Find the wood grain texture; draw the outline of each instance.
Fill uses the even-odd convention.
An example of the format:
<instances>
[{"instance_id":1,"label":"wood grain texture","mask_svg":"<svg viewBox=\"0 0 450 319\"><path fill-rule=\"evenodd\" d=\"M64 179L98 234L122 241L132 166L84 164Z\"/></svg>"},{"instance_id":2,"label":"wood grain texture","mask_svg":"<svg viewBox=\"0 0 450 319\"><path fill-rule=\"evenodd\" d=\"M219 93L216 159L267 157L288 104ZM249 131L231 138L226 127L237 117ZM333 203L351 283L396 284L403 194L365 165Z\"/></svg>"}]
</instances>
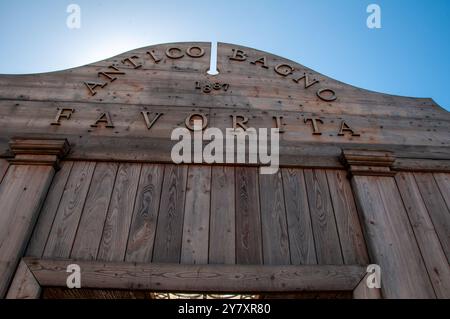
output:
<instances>
[{"instance_id":1,"label":"wood grain texture","mask_svg":"<svg viewBox=\"0 0 450 319\"><path fill-rule=\"evenodd\" d=\"M289 243L285 204L284 199L283 184L281 172L280 171L276 174L264 175L260 175L259 179L262 232L262 237L264 264L275 265L285 265L290 264L290 260Z\"/></svg>"},{"instance_id":2,"label":"wood grain texture","mask_svg":"<svg viewBox=\"0 0 450 319\"><path fill-rule=\"evenodd\" d=\"M261 229L261 220L259 200L258 172L257 168L236 167L235 171L236 179L235 190L236 198L236 264L263 264Z\"/></svg>"},{"instance_id":3,"label":"wood grain texture","mask_svg":"<svg viewBox=\"0 0 450 319\"><path fill-rule=\"evenodd\" d=\"M180 262L183 226L184 210L187 176L187 166L183 165L166 165L165 169L160 208L158 220L152 260L155 262L171 262L176 263Z\"/></svg>"},{"instance_id":4,"label":"wood grain texture","mask_svg":"<svg viewBox=\"0 0 450 319\"><path fill-rule=\"evenodd\" d=\"M353 299L380 299L382 298L381 293L381 289L375 288L369 288L367 284L367 280L369 279L370 280L369 276L371 275L367 274L366 275L357 286L354 290L353 293Z\"/></svg>"},{"instance_id":5,"label":"wood grain texture","mask_svg":"<svg viewBox=\"0 0 450 319\"><path fill-rule=\"evenodd\" d=\"M103 229L102 236L98 253L97 260L112 261L124 261L127 243L134 206L141 168L141 164L134 164L124 163L119 166L106 218Z\"/></svg>"},{"instance_id":6,"label":"wood grain texture","mask_svg":"<svg viewBox=\"0 0 450 319\"><path fill-rule=\"evenodd\" d=\"M354 176L352 182L360 213L366 240L371 257L371 261L379 265L382 272L382 295L386 298L436 298L420 253L398 190L392 177L378 177Z\"/></svg>"},{"instance_id":7,"label":"wood grain texture","mask_svg":"<svg viewBox=\"0 0 450 319\"><path fill-rule=\"evenodd\" d=\"M327 177L338 231L345 265L346 264L369 264L369 260L365 243L353 195L346 171L330 170L326 171Z\"/></svg>"},{"instance_id":8,"label":"wood grain texture","mask_svg":"<svg viewBox=\"0 0 450 319\"><path fill-rule=\"evenodd\" d=\"M303 170L299 169L282 169L286 211L288 227L290 249L291 263L295 265L310 264L317 264L317 260L312 227L305 182L304 177Z\"/></svg>"},{"instance_id":9,"label":"wood grain texture","mask_svg":"<svg viewBox=\"0 0 450 319\"><path fill-rule=\"evenodd\" d=\"M439 298L446 299L450 298L450 268L442 247L430 217L423 201L414 177L412 173L402 173L396 175L396 181L413 229L419 247L436 295Z\"/></svg>"},{"instance_id":10,"label":"wood grain texture","mask_svg":"<svg viewBox=\"0 0 450 319\"><path fill-rule=\"evenodd\" d=\"M117 289L131 289L156 291L205 292L292 292L308 290L309 291L352 291L365 275L365 267L356 265L324 266L312 266L220 265L200 265L160 264L113 263L77 261L73 260L42 260L29 258L26 263L41 285L57 287L65 286L67 275L65 271L68 264L77 262L83 270L83 287L88 288Z\"/></svg>"},{"instance_id":11,"label":"wood grain texture","mask_svg":"<svg viewBox=\"0 0 450 319\"><path fill-rule=\"evenodd\" d=\"M14 276L13 280L6 296L6 299L38 299L41 293L41 287L29 269L27 265L24 261L21 261Z\"/></svg>"},{"instance_id":12,"label":"wood grain texture","mask_svg":"<svg viewBox=\"0 0 450 319\"><path fill-rule=\"evenodd\" d=\"M151 299L152 295L150 292L145 291L110 289L85 289L81 288L77 289L72 289L65 287L44 287L42 291L41 299L48 300L63 300L67 299L71 300L78 299L89 299L112 300L118 300L122 299L126 300L143 299Z\"/></svg>"},{"instance_id":13,"label":"wood grain texture","mask_svg":"<svg viewBox=\"0 0 450 319\"><path fill-rule=\"evenodd\" d=\"M8 161L0 158L0 185L2 181L6 173L9 165Z\"/></svg>"},{"instance_id":14,"label":"wood grain texture","mask_svg":"<svg viewBox=\"0 0 450 319\"><path fill-rule=\"evenodd\" d=\"M325 170L304 170L306 186L315 241L316 251L319 264L342 264L343 260L339 237L337 230L336 223Z\"/></svg>"},{"instance_id":15,"label":"wood grain texture","mask_svg":"<svg viewBox=\"0 0 450 319\"><path fill-rule=\"evenodd\" d=\"M143 164L141 171L140 181L137 192L136 201L134 208L133 220L131 224L125 261L136 262L151 262L155 236L161 196L162 185L164 173L164 165L152 165Z\"/></svg>"},{"instance_id":16,"label":"wood grain texture","mask_svg":"<svg viewBox=\"0 0 450 319\"><path fill-rule=\"evenodd\" d=\"M95 162L77 162L74 163L60 202L58 208L44 251L43 256L48 257L68 258L70 254L75 237L79 222L91 181L95 166Z\"/></svg>"},{"instance_id":17,"label":"wood grain texture","mask_svg":"<svg viewBox=\"0 0 450 319\"><path fill-rule=\"evenodd\" d=\"M183 227L183 237L181 255L181 263L186 264L208 264L208 249L210 216L211 186L211 166L190 166L188 172L188 178L187 182L184 218Z\"/></svg>"},{"instance_id":18,"label":"wood grain texture","mask_svg":"<svg viewBox=\"0 0 450 319\"><path fill-rule=\"evenodd\" d=\"M45 200L31 238L26 251L26 256L37 257L42 257L55 217L71 171L73 165L73 161L63 161L60 165L60 170L55 174Z\"/></svg>"},{"instance_id":19,"label":"wood grain texture","mask_svg":"<svg viewBox=\"0 0 450 319\"><path fill-rule=\"evenodd\" d=\"M428 173L414 173L417 184L434 226L450 265L450 210L447 206L443 198L439 188L432 174Z\"/></svg>"},{"instance_id":20,"label":"wood grain texture","mask_svg":"<svg viewBox=\"0 0 450 319\"><path fill-rule=\"evenodd\" d=\"M119 165L114 163L97 163L95 169L87 196L76 236L73 245L71 253L71 258L90 260L95 260L97 256L107 213L116 176Z\"/></svg>"},{"instance_id":21,"label":"wood grain texture","mask_svg":"<svg viewBox=\"0 0 450 319\"><path fill-rule=\"evenodd\" d=\"M0 75L0 154L7 152L9 139L19 134L34 136L67 138L73 147L68 157L73 160L109 160L161 162L170 163L170 133L175 126L182 126L187 113L200 110L211 115L211 123L229 120L234 111L251 114L250 125L257 128L273 126L272 115L282 115L286 131L283 135L280 160L283 165L304 165L310 167L342 168L337 158L342 148L384 149L396 152L403 168L442 169L450 170L449 132L450 114L430 99L407 98L372 92L351 86L322 75L300 64L266 52L230 44L219 44L218 65L222 72L214 78L204 73L209 66L210 43L176 43L185 55L179 59L168 58L164 51L174 44L164 44L138 49L89 65L64 71L30 75ZM115 121L115 129L91 128L92 123L106 107ZM325 120L322 126L323 135L319 137L311 134L311 128L303 122L304 118L319 115ZM195 88L197 80L203 84L217 82L230 84L229 90L214 90L208 94ZM361 137L338 136L339 123L343 119L360 131ZM57 107L77 109L70 120L62 119L60 125L50 125L56 115ZM149 131L141 115L142 111L166 113ZM317 89L326 87L335 90L338 97L334 102L323 101L317 95ZM111 71L111 64L115 64L125 73L112 82L99 72ZM295 68L293 75L281 76L275 72L275 65L287 63ZM94 95L90 94L84 81L99 81L108 84ZM198 58L188 56L185 52L191 46L201 46L206 54ZM229 60L234 48L246 52L246 61ZM265 55L269 64L268 70L250 62ZM306 89L304 80L296 81L306 73L311 80L316 78L319 82ZM121 62L135 55L141 67L136 69L128 62ZM157 64L147 52L153 51L162 59Z\"/></svg>"},{"instance_id":22,"label":"wood grain texture","mask_svg":"<svg viewBox=\"0 0 450 319\"><path fill-rule=\"evenodd\" d=\"M0 298L4 297L13 275L20 260L24 252L29 239L31 235L42 204L44 200L54 174L54 169L50 166L41 166L13 165L9 169L0 187L0 294Z\"/></svg>"},{"instance_id":23,"label":"wood grain texture","mask_svg":"<svg viewBox=\"0 0 450 319\"><path fill-rule=\"evenodd\" d=\"M447 207L450 211L450 174L442 173L437 173L433 174L442 196L447 204Z\"/></svg>"},{"instance_id":24,"label":"wood grain texture","mask_svg":"<svg viewBox=\"0 0 450 319\"><path fill-rule=\"evenodd\" d=\"M211 193L210 227L209 250L209 264L235 264L236 260L235 245L236 232L235 203L235 171L234 167L217 166L212 168Z\"/></svg>"}]
</instances>

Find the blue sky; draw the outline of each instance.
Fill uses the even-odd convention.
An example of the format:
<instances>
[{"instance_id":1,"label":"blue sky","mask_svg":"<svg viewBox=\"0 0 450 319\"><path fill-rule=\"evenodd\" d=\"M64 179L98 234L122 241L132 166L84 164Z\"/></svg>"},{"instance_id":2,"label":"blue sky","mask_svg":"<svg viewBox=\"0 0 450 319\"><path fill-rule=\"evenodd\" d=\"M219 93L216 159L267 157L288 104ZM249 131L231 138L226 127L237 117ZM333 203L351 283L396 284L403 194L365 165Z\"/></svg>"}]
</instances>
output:
<instances>
[{"instance_id":1,"label":"blue sky","mask_svg":"<svg viewBox=\"0 0 450 319\"><path fill-rule=\"evenodd\" d=\"M158 43L185 41L217 41L239 44L274 53L295 61L338 80L370 90L400 95L432 98L443 107L450 111L450 0L419 1L409 0L366 0L255 1L251 0L201 1L148 1L42 0L38 1L22 0L7 1L1 0L0 5L0 73L33 73L59 70L91 63L135 48ZM366 8L371 2L381 6L382 29L368 29L366 23L368 15ZM81 29L70 29L65 25L68 14L65 9L73 2L81 7Z\"/></svg>"}]
</instances>

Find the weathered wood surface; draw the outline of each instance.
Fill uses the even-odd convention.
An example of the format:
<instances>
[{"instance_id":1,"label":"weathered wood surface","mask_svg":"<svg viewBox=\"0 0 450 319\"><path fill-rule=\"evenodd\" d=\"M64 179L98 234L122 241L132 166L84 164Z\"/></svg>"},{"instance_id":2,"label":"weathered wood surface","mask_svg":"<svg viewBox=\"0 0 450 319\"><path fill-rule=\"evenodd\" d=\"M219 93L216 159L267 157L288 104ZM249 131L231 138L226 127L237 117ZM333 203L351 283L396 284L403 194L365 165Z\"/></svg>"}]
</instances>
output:
<instances>
[{"instance_id":1,"label":"weathered wood surface","mask_svg":"<svg viewBox=\"0 0 450 319\"><path fill-rule=\"evenodd\" d=\"M121 164L118 169L115 183L103 229L102 237L97 257L98 260L113 261L122 261L125 257L128 236L130 229L136 195L141 169L141 165L137 164Z\"/></svg>"},{"instance_id":2,"label":"weathered wood surface","mask_svg":"<svg viewBox=\"0 0 450 319\"><path fill-rule=\"evenodd\" d=\"M8 161L5 160L0 158L0 185L2 181L4 176L6 173L9 165Z\"/></svg>"},{"instance_id":3,"label":"weathered wood surface","mask_svg":"<svg viewBox=\"0 0 450 319\"><path fill-rule=\"evenodd\" d=\"M161 197L161 202L156 232L155 244L153 252L153 262L179 262L180 260L182 241L184 210L187 175L188 166L177 166L171 165L166 166Z\"/></svg>"},{"instance_id":4,"label":"weathered wood surface","mask_svg":"<svg viewBox=\"0 0 450 319\"><path fill-rule=\"evenodd\" d=\"M381 294L381 290L378 288L369 288L367 284L367 280L369 279L369 274L367 274L361 281L354 290L353 293L353 299L380 299L382 298Z\"/></svg>"},{"instance_id":5,"label":"weathered wood surface","mask_svg":"<svg viewBox=\"0 0 450 319\"><path fill-rule=\"evenodd\" d=\"M22 260L19 264L13 280L8 290L6 297L6 299L38 299L40 296L42 290L40 285L37 281L34 276L29 269L27 264Z\"/></svg>"},{"instance_id":6,"label":"weathered wood surface","mask_svg":"<svg viewBox=\"0 0 450 319\"><path fill-rule=\"evenodd\" d=\"M307 196L303 170L299 169L283 169L283 182L288 228L290 248L291 261L293 265L304 264L317 264L316 250L315 245Z\"/></svg>"},{"instance_id":7,"label":"weathered wood surface","mask_svg":"<svg viewBox=\"0 0 450 319\"><path fill-rule=\"evenodd\" d=\"M439 173L435 173L437 174L434 174L434 177L442 195L447 205L447 207L450 211L450 174Z\"/></svg>"},{"instance_id":8,"label":"weathered wood surface","mask_svg":"<svg viewBox=\"0 0 450 319\"><path fill-rule=\"evenodd\" d=\"M171 132L174 127L183 126L185 118L192 112L202 112L209 116L209 125L220 128L231 127L231 114L242 114L249 117L249 127L274 127L273 115L282 116L284 132L281 138L280 164L288 166L302 165L317 168L341 168L338 158L342 148L367 148L394 151L400 160L399 167L408 169L415 168L450 171L450 115L430 99L423 99L394 96L363 90L331 79L292 61L261 51L229 44L219 44L218 57L219 75L213 77L206 74L209 64L210 43L179 43L158 45L134 50L112 58L82 67L53 73L30 75L0 75L0 154L7 154L9 138L16 135L67 138L73 147L69 159L114 160L170 163ZM209 94L195 88L197 82L230 84L229 90L213 90ZM91 127L100 114L109 111L115 128ZM359 131L361 137L338 136L339 124L343 120ZM69 120L62 118L61 125L50 125L55 119L57 108L72 108L76 110ZM319 88L331 88L337 93L337 99L331 103L321 100L316 93ZM322 136L312 135L311 126L303 122L311 117L320 117ZM149 111L152 119L157 113L164 113L148 131L141 111ZM274 69L278 64L288 64L295 69L292 75L284 76L277 74ZM110 71L112 63L126 74L114 76L117 80L111 81L100 73ZM185 56L178 59L167 58L165 50L173 46L179 47ZM206 54L199 58L187 56L186 49L192 46L200 46ZM95 88L96 94L91 95L84 81L107 83L104 88ZM233 48L245 51L246 61L230 60ZM308 74L310 84L315 79L320 81L306 88L304 79L294 82L304 74ZM268 69L253 61L262 57L267 57ZM123 60L132 57L142 66L135 69L131 63ZM161 60L157 64L148 53L153 51Z\"/></svg>"},{"instance_id":9,"label":"weathered wood surface","mask_svg":"<svg viewBox=\"0 0 450 319\"><path fill-rule=\"evenodd\" d=\"M419 247L436 294L438 298L446 299L450 298L450 268L432 221L423 200L416 182L412 173L403 173L396 176L396 181L407 212Z\"/></svg>"},{"instance_id":10,"label":"weathered wood surface","mask_svg":"<svg viewBox=\"0 0 450 319\"><path fill-rule=\"evenodd\" d=\"M26 246L31 235L41 207L54 174L54 169L50 166L12 165L9 169L0 187L0 298L4 297L13 275L20 260L26 248Z\"/></svg>"},{"instance_id":11,"label":"weathered wood surface","mask_svg":"<svg viewBox=\"0 0 450 319\"><path fill-rule=\"evenodd\" d=\"M415 173L414 175L421 195L429 213L435 229L448 260L450 265L450 208L446 204L439 188L432 174L420 173Z\"/></svg>"},{"instance_id":12,"label":"weathered wood surface","mask_svg":"<svg viewBox=\"0 0 450 319\"><path fill-rule=\"evenodd\" d=\"M365 243L358 217L358 214L350 184L348 183L346 171L330 170L326 172L334 211L341 245L344 262L346 264L369 264L369 259Z\"/></svg>"},{"instance_id":13,"label":"weathered wood surface","mask_svg":"<svg viewBox=\"0 0 450 319\"><path fill-rule=\"evenodd\" d=\"M321 264L366 264L368 260L361 229L353 207L349 181L345 177L345 171L305 171L301 169L283 169L276 175L260 175L257 168L251 167L162 165L158 164L122 164L103 162L94 163L64 161L48 193L26 255L41 258L69 258L85 260L198 264L308 265ZM337 193L330 193L328 188L333 183L339 183Z\"/></svg>"},{"instance_id":14,"label":"weathered wood surface","mask_svg":"<svg viewBox=\"0 0 450 319\"><path fill-rule=\"evenodd\" d=\"M156 228L161 196L162 184L164 173L164 165L142 165L141 173L134 210L133 220L130 229L126 257L126 261L145 262L151 262L155 236Z\"/></svg>"},{"instance_id":15,"label":"weathered wood surface","mask_svg":"<svg viewBox=\"0 0 450 319\"><path fill-rule=\"evenodd\" d=\"M393 177L363 176L355 176L351 179L360 213L366 240L371 257L371 261L381 266L382 286L382 295L386 298L435 298L436 296L432 286L421 254L399 192Z\"/></svg>"},{"instance_id":16,"label":"weathered wood surface","mask_svg":"<svg viewBox=\"0 0 450 319\"><path fill-rule=\"evenodd\" d=\"M95 162L75 162L73 166L56 213L52 228L48 237L43 256L50 257L68 258L69 257L76 234L90 184L95 166Z\"/></svg>"},{"instance_id":17,"label":"weathered wood surface","mask_svg":"<svg viewBox=\"0 0 450 319\"><path fill-rule=\"evenodd\" d=\"M305 170L305 176L312 223L318 261L319 264L343 264L343 259L342 252L340 244L330 195L326 173L324 170L311 170Z\"/></svg>"},{"instance_id":18,"label":"weathered wood surface","mask_svg":"<svg viewBox=\"0 0 450 319\"><path fill-rule=\"evenodd\" d=\"M113 188L117 173L118 165L113 163L97 163L90 187L84 206L83 211L78 228L79 230L76 235L70 256L73 258L95 260L97 256L102 234L98 230L104 227Z\"/></svg>"},{"instance_id":19,"label":"weathered wood surface","mask_svg":"<svg viewBox=\"0 0 450 319\"><path fill-rule=\"evenodd\" d=\"M211 166L190 166L188 172L188 177L186 189L186 195L184 212L183 231L183 238L181 254L181 263L194 264L208 264L208 240L209 236L211 189Z\"/></svg>"},{"instance_id":20,"label":"weathered wood surface","mask_svg":"<svg viewBox=\"0 0 450 319\"><path fill-rule=\"evenodd\" d=\"M83 288L152 290L150 291L210 292L276 292L315 291L353 291L365 274L365 267L357 265L321 266L283 266L229 265L190 265L168 264L147 264L81 261L75 260L50 260L31 258L26 258L25 261L41 286L65 286L67 276L66 269L69 264L78 263L83 271Z\"/></svg>"},{"instance_id":21,"label":"weathered wood surface","mask_svg":"<svg viewBox=\"0 0 450 319\"><path fill-rule=\"evenodd\" d=\"M258 181L258 172L257 168L250 168L236 167L235 199L236 201L236 264L263 264L261 230L260 199Z\"/></svg>"},{"instance_id":22,"label":"weathered wood surface","mask_svg":"<svg viewBox=\"0 0 450 319\"><path fill-rule=\"evenodd\" d=\"M281 171L276 174L266 175L260 175L259 179L261 210L262 236L263 248L264 264L275 265L285 265L290 263L289 243L287 221Z\"/></svg>"},{"instance_id":23,"label":"weathered wood surface","mask_svg":"<svg viewBox=\"0 0 450 319\"><path fill-rule=\"evenodd\" d=\"M26 256L38 257L42 257L55 217L71 171L74 163L70 161L63 161L60 168L53 179L46 198L40 213L34 229L33 234L26 251Z\"/></svg>"},{"instance_id":24,"label":"weathered wood surface","mask_svg":"<svg viewBox=\"0 0 450 319\"><path fill-rule=\"evenodd\" d=\"M235 171L234 167L217 166L219 167L212 167L211 194L211 216L209 246L209 263L214 264L234 264L236 259L235 244L236 235L235 216Z\"/></svg>"}]
</instances>

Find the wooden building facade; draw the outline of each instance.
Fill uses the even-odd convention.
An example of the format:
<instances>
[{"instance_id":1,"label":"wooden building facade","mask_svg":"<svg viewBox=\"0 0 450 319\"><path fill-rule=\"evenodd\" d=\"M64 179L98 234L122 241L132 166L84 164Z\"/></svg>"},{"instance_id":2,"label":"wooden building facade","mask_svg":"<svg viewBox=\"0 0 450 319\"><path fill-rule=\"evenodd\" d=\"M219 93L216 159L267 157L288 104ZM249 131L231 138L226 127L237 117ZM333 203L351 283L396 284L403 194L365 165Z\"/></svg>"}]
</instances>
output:
<instances>
[{"instance_id":1,"label":"wooden building facade","mask_svg":"<svg viewBox=\"0 0 450 319\"><path fill-rule=\"evenodd\" d=\"M364 90L336 81L289 60L264 52L240 46L219 43L217 55L218 75L209 75L210 43L174 43L142 48L90 65L53 73L0 77L0 298L81 297L151 297L153 293L225 293L285 297L321 296L367 298L450 298L450 114L430 99L399 97ZM280 128L279 172L271 175L260 174L260 163L173 163L171 132L178 127L190 127L194 118L202 119L205 128ZM80 266L81 290L65 291L68 264ZM368 288L367 265L380 265L381 289Z\"/></svg>"}]
</instances>

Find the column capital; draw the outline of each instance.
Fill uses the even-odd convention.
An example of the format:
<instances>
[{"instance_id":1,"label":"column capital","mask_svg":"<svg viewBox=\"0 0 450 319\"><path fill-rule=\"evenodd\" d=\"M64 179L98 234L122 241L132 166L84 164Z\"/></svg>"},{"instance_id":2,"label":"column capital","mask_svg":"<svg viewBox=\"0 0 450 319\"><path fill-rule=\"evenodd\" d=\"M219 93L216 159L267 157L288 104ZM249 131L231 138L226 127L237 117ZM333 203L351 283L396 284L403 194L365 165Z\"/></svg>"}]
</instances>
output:
<instances>
[{"instance_id":1,"label":"column capital","mask_svg":"<svg viewBox=\"0 0 450 319\"><path fill-rule=\"evenodd\" d=\"M69 152L70 146L67 139L43 139L21 138L12 138L9 144L12 153L15 156L8 161L14 165L48 165L56 167L61 159Z\"/></svg>"},{"instance_id":2,"label":"column capital","mask_svg":"<svg viewBox=\"0 0 450 319\"><path fill-rule=\"evenodd\" d=\"M391 170L396 158L395 159L394 153L387 151L354 150L342 150L341 161L348 170L351 176L355 176L359 175L366 176L394 176L396 172Z\"/></svg>"}]
</instances>

